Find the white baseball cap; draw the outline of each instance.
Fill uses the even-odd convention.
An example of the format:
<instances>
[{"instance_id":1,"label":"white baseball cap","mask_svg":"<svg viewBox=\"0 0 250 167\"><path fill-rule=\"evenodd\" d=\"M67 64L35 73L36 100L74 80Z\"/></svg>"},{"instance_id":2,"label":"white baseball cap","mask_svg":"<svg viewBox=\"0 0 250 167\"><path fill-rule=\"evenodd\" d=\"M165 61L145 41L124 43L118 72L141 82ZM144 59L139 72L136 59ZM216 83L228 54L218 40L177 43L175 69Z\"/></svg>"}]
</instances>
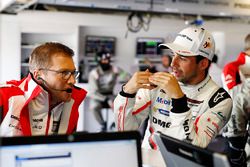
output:
<instances>
[{"instance_id":1,"label":"white baseball cap","mask_svg":"<svg viewBox=\"0 0 250 167\"><path fill-rule=\"evenodd\" d=\"M163 49L167 49L168 48L172 50L174 52L180 55L185 56L197 56L199 55L207 58L212 61L213 55L214 57L215 48L215 44L214 39L210 33L203 28L191 26L182 30L181 32L177 34L177 36L173 42L173 43L160 44L159 47Z\"/></svg>"}]
</instances>

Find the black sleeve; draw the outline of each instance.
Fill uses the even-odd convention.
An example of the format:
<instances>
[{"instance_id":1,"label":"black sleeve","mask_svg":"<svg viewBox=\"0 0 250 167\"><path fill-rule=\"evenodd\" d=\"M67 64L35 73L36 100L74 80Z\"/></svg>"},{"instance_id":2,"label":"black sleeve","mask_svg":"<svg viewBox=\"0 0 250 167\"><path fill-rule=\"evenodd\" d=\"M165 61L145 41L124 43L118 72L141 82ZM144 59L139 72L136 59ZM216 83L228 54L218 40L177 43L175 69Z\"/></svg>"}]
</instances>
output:
<instances>
[{"instance_id":1,"label":"black sleeve","mask_svg":"<svg viewBox=\"0 0 250 167\"><path fill-rule=\"evenodd\" d=\"M232 137L228 138L228 142L229 146L228 149L228 154L231 166L234 167L245 167L247 166L246 161L246 154L245 150L246 140L247 139L244 135L243 137Z\"/></svg>"},{"instance_id":2,"label":"black sleeve","mask_svg":"<svg viewBox=\"0 0 250 167\"><path fill-rule=\"evenodd\" d=\"M172 107L171 112L176 113L183 113L189 110L189 108L187 102L187 98L185 94L183 97L178 99L173 99L172 97Z\"/></svg>"},{"instance_id":3,"label":"black sleeve","mask_svg":"<svg viewBox=\"0 0 250 167\"><path fill-rule=\"evenodd\" d=\"M133 98L136 96L136 93L132 94L127 94L129 93L124 92L123 88L125 85L124 83L122 86L122 90L120 91L120 95L124 97Z\"/></svg>"}]
</instances>

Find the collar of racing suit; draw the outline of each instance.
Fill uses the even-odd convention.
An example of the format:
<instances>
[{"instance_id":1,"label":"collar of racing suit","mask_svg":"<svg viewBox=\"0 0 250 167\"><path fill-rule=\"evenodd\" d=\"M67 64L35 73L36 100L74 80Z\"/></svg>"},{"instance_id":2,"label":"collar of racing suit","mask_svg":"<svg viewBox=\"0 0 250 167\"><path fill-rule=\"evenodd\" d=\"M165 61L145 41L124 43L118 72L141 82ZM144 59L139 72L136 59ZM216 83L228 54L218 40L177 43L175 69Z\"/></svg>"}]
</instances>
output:
<instances>
[{"instance_id":1,"label":"collar of racing suit","mask_svg":"<svg viewBox=\"0 0 250 167\"><path fill-rule=\"evenodd\" d=\"M243 65L245 63L245 59L246 53L244 52L240 52L240 54L238 56L236 61L234 62L237 62L238 67L239 65Z\"/></svg>"},{"instance_id":2,"label":"collar of racing suit","mask_svg":"<svg viewBox=\"0 0 250 167\"><path fill-rule=\"evenodd\" d=\"M185 93L188 92L190 94L196 94L198 92L202 91L206 84L210 81L211 78L208 74L205 79L199 83L195 85L192 85L184 84L180 82L179 83L182 89Z\"/></svg>"}]
</instances>

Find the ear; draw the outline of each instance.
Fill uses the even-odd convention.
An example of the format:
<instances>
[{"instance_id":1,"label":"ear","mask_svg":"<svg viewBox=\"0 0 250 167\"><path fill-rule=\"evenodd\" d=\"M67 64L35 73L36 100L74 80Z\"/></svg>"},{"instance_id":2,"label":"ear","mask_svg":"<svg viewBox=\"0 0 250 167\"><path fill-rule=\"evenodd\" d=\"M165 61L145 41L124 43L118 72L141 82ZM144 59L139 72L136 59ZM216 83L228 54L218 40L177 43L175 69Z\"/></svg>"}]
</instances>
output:
<instances>
[{"instance_id":1,"label":"ear","mask_svg":"<svg viewBox=\"0 0 250 167\"><path fill-rule=\"evenodd\" d=\"M202 71L208 68L209 64L209 60L206 58L202 59L199 63L199 67Z\"/></svg>"},{"instance_id":2,"label":"ear","mask_svg":"<svg viewBox=\"0 0 250 167\"><path fill-rule=\"evenodd\" d=\"M34 80L35 78L38 82L39 78L40 76L41 78L41 74L42 75L40 70L34 70L33 73Z\"/></svg>"}]
</instances>

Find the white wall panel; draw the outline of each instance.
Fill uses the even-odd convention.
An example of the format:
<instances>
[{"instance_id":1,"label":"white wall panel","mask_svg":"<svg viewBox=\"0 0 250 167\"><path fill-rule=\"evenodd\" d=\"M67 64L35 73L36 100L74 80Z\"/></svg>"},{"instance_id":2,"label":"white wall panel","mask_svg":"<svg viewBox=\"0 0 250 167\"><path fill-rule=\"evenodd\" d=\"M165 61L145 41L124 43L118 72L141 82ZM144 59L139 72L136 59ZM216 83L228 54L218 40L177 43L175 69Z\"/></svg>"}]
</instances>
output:
<instances>
[{"instance_id":1,"label":"white wall panel","mask_svg":"<svg viewBox=\"0 0 250 167\"><path fill-rule=\"evenodd\" d=\"M16 16L12 15L6 15L0 14L0 83L5 81L8 80L16 79L20 79L20 59L21 61L20 52L21 48L20 41L20 36L21 36L20 32L20 28L19 24L18 19Z\"/></svg>"}]
</instances>

